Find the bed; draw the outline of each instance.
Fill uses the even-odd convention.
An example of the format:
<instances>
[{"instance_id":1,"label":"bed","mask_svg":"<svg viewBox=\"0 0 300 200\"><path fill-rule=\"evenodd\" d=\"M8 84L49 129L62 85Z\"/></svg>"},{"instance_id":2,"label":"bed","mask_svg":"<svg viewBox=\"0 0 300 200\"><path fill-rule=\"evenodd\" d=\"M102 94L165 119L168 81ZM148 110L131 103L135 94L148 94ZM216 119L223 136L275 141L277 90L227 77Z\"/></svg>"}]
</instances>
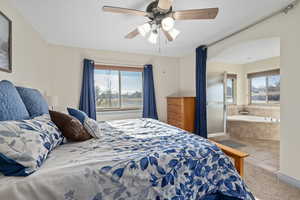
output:
<instances>
[{"instance_id":1,"label":"bed","mask_svg":"<svg viewBox=\"0 0 300 200\"><path fill-rule=\"evenodd\" d=\"M183 200L187 199L200 200L254 200L253 196L236 170L229 158L213 143L200 137L159 121L150 119L133 119L116 121L98 122L103 136L98 139L92 139L84 142L63 144L52 151L46 161L39 170L27 177L10 177L0 176L0 199L36 199L51 200L55 199L72 200L105 200L116 199L123 200L127 199L138 200L142 199L161 200Z\"/></svg>"}]
</instances>

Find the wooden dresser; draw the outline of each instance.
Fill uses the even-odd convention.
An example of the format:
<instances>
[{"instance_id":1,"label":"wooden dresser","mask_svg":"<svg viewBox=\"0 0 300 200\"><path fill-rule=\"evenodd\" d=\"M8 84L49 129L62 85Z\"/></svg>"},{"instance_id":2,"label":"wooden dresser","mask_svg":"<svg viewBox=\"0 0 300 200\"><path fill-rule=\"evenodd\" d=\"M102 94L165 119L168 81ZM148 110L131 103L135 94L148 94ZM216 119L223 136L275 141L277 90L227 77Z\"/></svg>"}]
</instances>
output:
<instances>
[{"instance_id":1,"label":"wooden dresser","mask_svg":"<svg viewBox=\"0 0 300 200\"><path fill-rule=\"evenodd\" d=\"M190 132L194 132L195 114L195 97L167 97L167 123L169 124L177 127Z\"/></svg>"}]
</instances>

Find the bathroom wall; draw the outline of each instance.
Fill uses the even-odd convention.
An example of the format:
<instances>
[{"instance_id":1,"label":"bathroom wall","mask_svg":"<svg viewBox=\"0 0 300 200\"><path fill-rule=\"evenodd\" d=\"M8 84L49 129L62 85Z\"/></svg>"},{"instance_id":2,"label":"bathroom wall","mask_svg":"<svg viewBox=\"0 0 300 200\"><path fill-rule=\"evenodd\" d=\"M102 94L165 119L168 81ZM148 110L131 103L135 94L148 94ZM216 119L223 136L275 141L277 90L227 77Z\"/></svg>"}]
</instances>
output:
<instances>
[{"instance_id":1,"label":"bathroom wall","mask_svg":"<svg viewBox=\"0 0 300 200\"><path fill-rule=\"evenodd\" d=\"M250 94L249 91L249 81L246 74L250 73L266 71L276 69L280 69L280 57L275 57L267 59L249 63L242 65L241 64L242 72L237 73L238 77L237 82L238 87L237 88L237 105L232 105L228 106L228 115L238 115L240 110L245 110L249 112L249 115L261 116L266 117L270 117L280 119L280 105L251 105L249 101ZM237 65L232 65L235 66Z\"/></svg>"}]
</instances>

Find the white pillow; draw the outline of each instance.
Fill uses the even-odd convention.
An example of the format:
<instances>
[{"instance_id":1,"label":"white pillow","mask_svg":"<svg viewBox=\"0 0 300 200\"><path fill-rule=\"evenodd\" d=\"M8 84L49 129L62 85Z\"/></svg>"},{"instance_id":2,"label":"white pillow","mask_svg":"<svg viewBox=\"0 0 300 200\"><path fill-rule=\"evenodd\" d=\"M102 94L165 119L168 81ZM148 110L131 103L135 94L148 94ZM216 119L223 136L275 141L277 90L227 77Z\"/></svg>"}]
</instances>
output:
<instances>
[{"instance_id":1,"label":"white pillow","mask_svg":"<svg viewBox=\"0 0 300 200\"><path fill-rule=\"evenodd\" d=\"M50 120L50 116L46 114L42 116L37 117L31 120L13 121L4 121L0 122L0 172L7 176L27 176L36 171L43 163L46 159L49 153L57 146L62 143L63 137L61 133L54 123Z\"/></svg>"},{"instance_id":2,"label":"white pillow","mask_svg":"<svg viewBox=\"0 0 300 200\"><path fill-rule=\"evenodd\" d=\"M83 124L85 128L90 135L95 138L99 138L101 137L101 133L99 125L96 121L88 117L87 116L84 120L84 124Z\"/></svg>"}]
</instances>

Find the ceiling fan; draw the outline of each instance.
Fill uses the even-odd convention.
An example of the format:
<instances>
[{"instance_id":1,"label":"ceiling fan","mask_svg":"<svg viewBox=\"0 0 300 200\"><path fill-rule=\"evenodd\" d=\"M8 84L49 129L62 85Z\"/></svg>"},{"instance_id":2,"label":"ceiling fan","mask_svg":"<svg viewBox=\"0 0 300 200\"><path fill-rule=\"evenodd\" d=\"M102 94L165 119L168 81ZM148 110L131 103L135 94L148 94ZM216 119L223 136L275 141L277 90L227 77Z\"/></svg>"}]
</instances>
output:
<instances>
[{"instance_id":1,"label":"ceiling fan","mask_svg":"<svg viewBox=\"0 0 300 200\"><path fill-rule=\"evenodd\" d=\"M103 11L116 13L136 15L137 16L142 16L148 18L148 22L144 24L139 26L131 32L124 37L131 40L139 34L146 37L150 31L150 34L148 41L152 43L156 44L158 36L160 29L164 34L169 42L175 40L180 33L180 31L174 28L175 20L198 20L215 19L218 13L219 9L217 8L195 9L191 10L173 11L172 5L174 0L155 0L148 5L145 11L117 7L107 6L103 6Z\"/></svg>"}]
</instances>

